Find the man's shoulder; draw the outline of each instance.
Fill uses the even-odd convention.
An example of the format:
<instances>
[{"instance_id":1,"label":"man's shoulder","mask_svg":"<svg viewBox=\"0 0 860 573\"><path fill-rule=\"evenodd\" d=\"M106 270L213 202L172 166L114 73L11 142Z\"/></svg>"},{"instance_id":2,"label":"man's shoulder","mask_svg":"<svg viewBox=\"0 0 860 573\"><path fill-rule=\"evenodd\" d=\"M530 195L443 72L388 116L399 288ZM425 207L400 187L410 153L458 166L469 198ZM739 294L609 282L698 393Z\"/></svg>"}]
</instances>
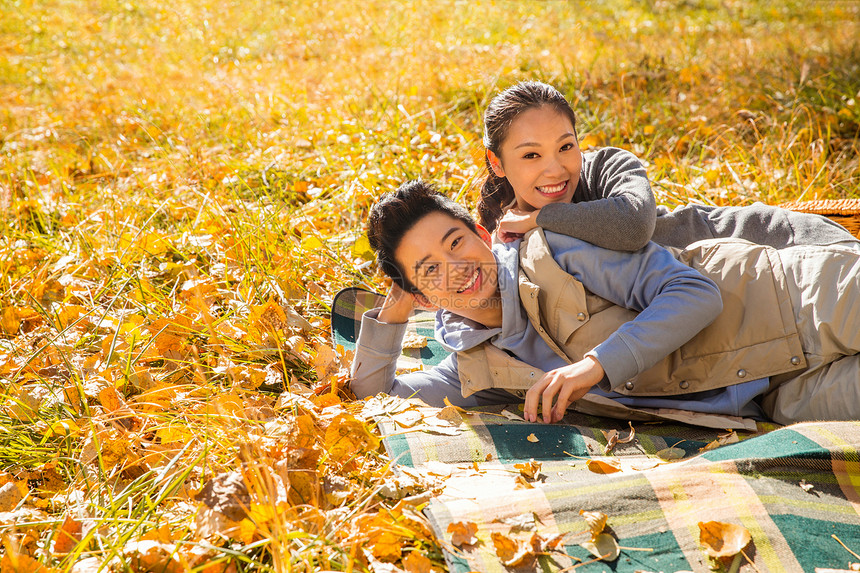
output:
<instances>
[{"instance_id":1,"label":"man's shoulder","mask_svg":"<svg viewBox=\"0 0 860 573\"><path fill-rule=\"evenodd\" d=\"M548 256L552 258L558 263L563 259L568 261L573 257L600 257L606 250L580 239L559 233L537 228L525 235L520 243L519 248L519 256L520 260L527 258L533 259Z\"/></svg>"},{"instance_id":2,"label":"man's shoulder","mask_svg":"<svg viewBox=\"0 0 860 573\"><path fill-rule=\"evenodd\" d=\"M535 230L526 235L522 242L528 241L535 247L542 246L546 246L554 256L558 253L565 253L573 251L605 250L592 244L580 239L567 235L546 230L537 227ZM522 253L522 246L520 249Z\"/></svg>"}]
</instances>

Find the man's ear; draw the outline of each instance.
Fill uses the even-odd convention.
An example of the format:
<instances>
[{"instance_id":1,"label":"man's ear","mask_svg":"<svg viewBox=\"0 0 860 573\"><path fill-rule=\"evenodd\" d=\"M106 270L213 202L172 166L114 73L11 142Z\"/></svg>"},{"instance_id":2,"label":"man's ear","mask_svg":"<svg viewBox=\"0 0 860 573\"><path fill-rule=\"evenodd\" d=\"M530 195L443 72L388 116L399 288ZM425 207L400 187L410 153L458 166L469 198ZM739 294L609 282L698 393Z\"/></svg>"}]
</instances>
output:
<instances>
[{"instance_id":1,"label":"man's ear","mask_svg":"<svg viewBox=\"0 0 860 573\"><path fill-rule=\"evenodd\" d=\"M489 163L491 168L497 177L505 177L504 170L501 163L500 158L492 151L488 149L486 152Z\"/></svg>"},{"instance_id":2,"label":"man's ear","mask_svg":"<svg viewBox=\"0 0 860 573\"><path fill-rule=\"evenodd\" d=\"M439 307L435 305L422 293L418 292L419 293L412 293L413 298L421 309L431 311L435 311L439 309Z\"/></svg>"},{"instance_id":3,"label":"man's ear","mask_svg":"<svg viewBox=\"0 0 860 573\"><path fill-rule=\"evenodd\" d=\"M477 234L488 246L492 246L492 237L490 233L486 228L481 225L476 223Z\"/></svg>"}]
</instances>

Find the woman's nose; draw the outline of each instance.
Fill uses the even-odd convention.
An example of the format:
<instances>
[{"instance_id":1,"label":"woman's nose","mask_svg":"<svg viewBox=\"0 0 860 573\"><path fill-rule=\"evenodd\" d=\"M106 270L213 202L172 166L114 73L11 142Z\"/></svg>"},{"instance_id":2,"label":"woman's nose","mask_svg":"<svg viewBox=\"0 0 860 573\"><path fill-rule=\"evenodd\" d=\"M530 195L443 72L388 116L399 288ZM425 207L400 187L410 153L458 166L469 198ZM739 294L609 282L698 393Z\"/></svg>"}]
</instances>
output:
<instances>
[{"instance_id":1,"label":"woman's nose","mask_svg":"<svg viewBox=\"0 0 860 573\"><path fill-rule=\"evenodd\" d=\"M545 175L555 175L562 174L565 170L564 165L555 157L551 157L548 163L545 167L544 172Z\"/></svg>"}]
</instances>

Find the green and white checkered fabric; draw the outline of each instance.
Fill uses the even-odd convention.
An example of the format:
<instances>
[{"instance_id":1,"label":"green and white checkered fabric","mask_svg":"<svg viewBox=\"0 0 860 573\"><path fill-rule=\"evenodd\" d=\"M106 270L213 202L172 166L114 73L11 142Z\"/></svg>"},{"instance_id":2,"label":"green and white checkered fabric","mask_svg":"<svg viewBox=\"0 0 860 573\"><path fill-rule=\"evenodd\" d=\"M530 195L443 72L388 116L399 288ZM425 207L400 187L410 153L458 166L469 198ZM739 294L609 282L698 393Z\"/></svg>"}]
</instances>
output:
<instances>
[{"instance_id":1,"label":"green and white checkered fabric","mask_svg":"<svg viewBox=\"0 0 860 573\"><path fill-rule=\"evenodd\" d=\"M358 288L346 288L337 293L332 304L331 325L333 342L349 350L354 349L360 328L362 315L367 310L381 305L385 295ZM413 370L436 365L448 354L434 338L435 313L422 311L412 314L407 329L407 337L427 344L423 348L406 348L398 362L398 370Z\"/></svg>"},{"instance_id":2,"label":"green and white checkered fabric","mask_svg":"<svg viewBox=\"0 0 860 573\"><path fill-rule=\"evenodd\" d=\"M476 522L480 543L470 547L446 546L449 571L508 572L495 553L491 537L494 531L526 541L534 531L546 539L565 532L563 553L543 556L521 570L557 570L593 558L579 543L588 539L587 526L579 510L605 512L613 535L623 548L617 561L585 564L580 571L711 571L710 562L699 543L698 522L717 521L744 525L754 539L745 551L759 571L813 572L818 568L847 568L856 560L833 536L860 553L860 422L805 423L778 429L760 423L760 433L739 436L739 442L698 453L722 432L679 425L637 425L633 442L617 445L609 457L602 454L607 441L601 430L617 429L623 437L630 431L617 421L571 414L560 425L531 424L483 414L466 416L457 436L440 435L418 424L410 433L390 420L380 424L389 454L403 467L438 475L448 466L452 475L425 511L439 537L449 542L448 525L457 522ZM514 465L533 460L540 462L542 476L528 489L518 489ZM623 471L610 474L594 473L587 468L587 460L616 461ZM655 453L673 446L684 451L684 459L665 464ZM511 524L532 523L534 528L513 534Z\"/></svg>"},{"instance_id":3,"label":"green and white checkered fabric","mask_svg":"<svg viewBox=\"0 0 860 573\"><path fill-rule=\"evenodd\" d=\"M746 526L754 540L745 550L758 572L812 572L819 568L845 569L858 560L836 540L860 554L860 422L803 423L782 428L760 422L757 432L732 434L733 443L705 451L700 450L727 433L682 425L635 423L635 439L618 445L605 456L606 432L614 429L626 437L631 429L623 422L570 412L561 424L544 425L499 415L502 407L462 416L462 423L431 425L440 409L409 406L422 415L411 415L408 425L397 421L403 410L402 406L373 408L387 450L400 472L445 477L425 512L444 545L450 572L555 571L592 558L578 543L587 540L587 526L579 510L605 512L612 534L623 548L617 561L587 563L576 570L587 572L610 571L711 571L710 562L699 543L698 522L719 521ZM536 560L518 568L505 567L495 553L491 535L495 532L525 540L537 531L544 539L564 532L563 552L540 556ZM377 306L382 295L350 288L336 295L332 316L333 339L338 343L353 349L364 310ZM410 368L419 363L431 367L446 355L433 339L433 316L422 312L408 328L430 339L426 348L407 350L402 364ZM475 522L479 544L461 547L451 546L448 525L459 522ZM520 472L513 466L533 459L541 464L541 476L526 487L516 484ZM617 462L622 471L610 474L593 473L586 464L594 458ZM674 447L682 459L667 463L655 454ZM520 405L505 407L510 413L521 414ZM755 569L745 564L740 571Z\"/></svg>"}]
</instances>

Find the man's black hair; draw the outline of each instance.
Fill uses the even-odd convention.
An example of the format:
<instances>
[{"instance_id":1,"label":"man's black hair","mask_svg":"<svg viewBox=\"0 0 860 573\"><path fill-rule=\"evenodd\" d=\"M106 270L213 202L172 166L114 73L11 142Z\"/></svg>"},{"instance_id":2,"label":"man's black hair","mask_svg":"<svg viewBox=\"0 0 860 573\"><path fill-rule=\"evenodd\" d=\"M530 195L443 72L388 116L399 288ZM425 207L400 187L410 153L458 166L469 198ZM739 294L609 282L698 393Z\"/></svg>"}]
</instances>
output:
<instances>
[{"instance_id":1,"label":"man's black hair","mask_svg":"<svg viewBox=\"0 0 860 573\"><path fill-rule=\"evenodd\" d=\"M413 293L420 293L419 289L410 281L395 259L395 253L406 233L423 217L434 212L441 212L463 222L468 228L477 233L476 223L465 208L438 191L430 184L421 180L414 180L402 184L396 191L384 193L371 209L368 219L368 237L371 247L375 251L380 269L405 291Z\"/></svg>"}]
</instances>

